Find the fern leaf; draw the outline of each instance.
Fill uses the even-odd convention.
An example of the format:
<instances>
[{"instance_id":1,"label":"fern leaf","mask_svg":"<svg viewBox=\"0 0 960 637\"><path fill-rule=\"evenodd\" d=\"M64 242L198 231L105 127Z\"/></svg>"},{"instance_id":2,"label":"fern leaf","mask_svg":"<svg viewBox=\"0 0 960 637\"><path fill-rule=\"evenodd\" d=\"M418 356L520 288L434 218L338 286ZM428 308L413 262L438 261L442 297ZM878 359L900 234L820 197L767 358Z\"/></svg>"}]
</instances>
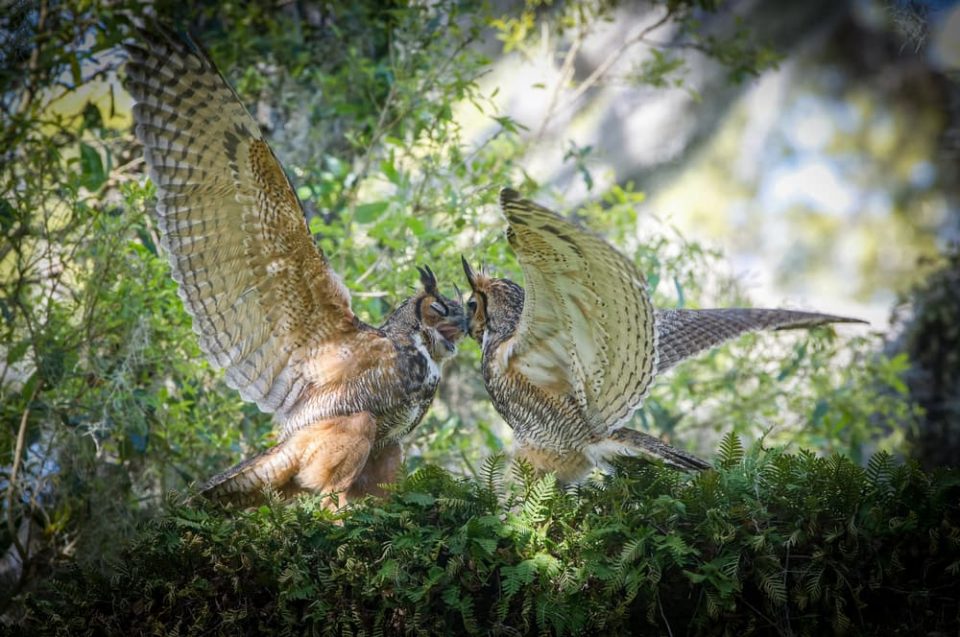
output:
<instances>
[{"instance_id":1,"label":"fern leaf","mask_svg":"<svg viewBox=\"0 0 960 637\"><path fill-rule=\"evenodd\" d=\"M744 455L744 449L738 436L732 430L725 435L720 444L719 449L719 458L717 464L722 468L729 468L734 466L742 460Z\"/></svg>"}]
</instances>

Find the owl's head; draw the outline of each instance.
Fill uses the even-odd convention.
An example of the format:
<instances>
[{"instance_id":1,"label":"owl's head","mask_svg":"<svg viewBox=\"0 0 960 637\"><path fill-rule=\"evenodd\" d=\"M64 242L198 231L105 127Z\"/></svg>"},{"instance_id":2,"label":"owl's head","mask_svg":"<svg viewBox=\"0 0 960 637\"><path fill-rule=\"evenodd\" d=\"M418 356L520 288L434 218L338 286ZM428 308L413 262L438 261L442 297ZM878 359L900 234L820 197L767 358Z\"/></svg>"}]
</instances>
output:
<instances>
[{"instance_id":1,"label":"owl's head","mask_svg":"<svg viewBox=\"0 0 960 637\"><path fill-rule=\"evenodd\" d=\"M482 269L478 274L462 256L462 265L472 292L467 304L468 330L471 337L482 343L485 332L505 338L514 332L519 321L524 301L524 289L509 279L488 276Z\"/></svg>"},{"instance_id":2,"label":"owl's head","mask_svg":"<svg viewBox=\"0 0 960 637\"><path fill-rule=\"evenodd\" d=\"M436 277L429 267L418 267L422 289L418 294L408 299L395 309L384 325L385 330L419 334L432 357L438 364L455 355L457 342L465 335L467 326L463 305L459 300L455 300L440 293Z\"/></svg>"}]
</instances>

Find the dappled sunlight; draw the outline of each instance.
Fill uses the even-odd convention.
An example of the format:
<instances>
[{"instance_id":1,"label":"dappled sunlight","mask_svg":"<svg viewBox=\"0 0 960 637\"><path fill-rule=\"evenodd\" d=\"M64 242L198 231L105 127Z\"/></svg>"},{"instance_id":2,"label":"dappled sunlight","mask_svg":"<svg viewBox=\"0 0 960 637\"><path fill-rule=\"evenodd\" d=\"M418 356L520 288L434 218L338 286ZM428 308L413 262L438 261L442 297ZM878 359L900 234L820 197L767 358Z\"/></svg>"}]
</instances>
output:
<instances>
[{"instance_id":1,"label":"dappled sunlight","mask_svg":"<svg viewBox=\"0 0 960 637\"><path fill-rule=\"evenodd\" d=\"M837 71L828 68L818 73L804 73L804 82L764 104L777 117L762 132L762 142L750 144L754 154L745 157L737 136L752 129L745 115L765 117L749 94L726 122L731 132L721 131L680 176L664 190L655 193L645 208L668 215L689 235L724 247L757 304L779 304L786 301L864 316L881 329L885 325L897 294L923 277L925 270L917 266L919 260L934 256L944 243L937 237L947 220L949 202L938 189L934 157L940 129L934 104L915 106L924 112L918 115L863 85L837 91ZM792 67L780 72L795 77L801 70ZM735 170L752 159L755 169ZM777 84L758 84L757 92Z\"/></svg>"},{"instance_id":2,"label":"dappled sunlight","mask_svg":"<svg viewBox=\"0 0 960 637\"><path fill-rule=\"evenodd\" d=\"M867 317L878 329L886 325L896 298L930 270L921 264L945 248L951 204L940 188L937 153L944 126L937 89L924 80L909 81L895 59L885 62L891 70L863 77L830 60L829 46L803 52L753 80L694 156L649 184L649 198L640 210L675 223L683 235L716 245L725 252L755 303L826 307ZM651 58L650 47L643 43L621 51L615 46L654 22L650 14L622 9L616 25L593 30L581 42L573 32L562 38L543 32L521 53L513 52L499 60L479 85L485 90L497 89L495 104L525 129L522 134L534 143L524 157L524 169L537 181L550 185L557 205L571 205L602 192L623 175L635 176L645 188L644 174L680 159L690 143L684 135L697 111L690 106L706 75L718 69L694 54L679 73L683 85L655 90L620 80ZM482 140L496 130L496 125L474 111L463 131L466 139ZM606 75L584 98L581 89L589 70L615 58ZM862 28L875 30L884 13L857 13ZM578 49L577 73L564 76L569 54ZM574 165L570 149L585 150L582 163ZM662 27L652 39L669 40L670 31ZM579 178L589 170L590 181Z\"/></svg>"}]
</instances>

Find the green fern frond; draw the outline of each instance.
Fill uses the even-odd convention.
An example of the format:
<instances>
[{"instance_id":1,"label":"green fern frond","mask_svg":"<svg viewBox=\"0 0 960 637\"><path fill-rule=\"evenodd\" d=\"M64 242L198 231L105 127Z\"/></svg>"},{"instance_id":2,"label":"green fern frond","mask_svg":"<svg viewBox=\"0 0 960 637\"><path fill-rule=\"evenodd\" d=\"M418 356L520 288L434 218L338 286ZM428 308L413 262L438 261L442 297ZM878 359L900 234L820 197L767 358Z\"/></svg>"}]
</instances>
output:
<instances>
[{"instance_id":1,"label":"green fern frond","mask_svg":"<svg viewBox=\"0 0 960 637\"><path fill-rule=\"evenodd\" d=\"M537 567L534 561L527 559L514 566L505 566L500 569L501 579L501 584L504 597L508 599L514 596L525 586L530 584L536 575L537 571Z\"/></svg>"},{"instance_id":2,"label":"green fern frond","mask_svg":"<svg viewBox=\"0 0 960 637\"><path fill-rule=\"evenodd\" d=\"M537 525L544 521L550 513L548 506L557 494L557 482L554 474L547 474L532 484L528 490L521 509L521 519L528 525Z\"/></svg>"},{"instance_id":3,"label":"green fern frond","mask_svg":"<svg viewBox=\"0 0 960 637\"><path fill-rule=\"evenodd\" d=\"M486 458L483 462L479 473L479 477L483 484L489 492L496 494L502 493L502 485L503 475L506 464L506 456L502 453L498 453Z\"/></svg>"},{"instance_id":4,"label":"green fern frond","mask_svg":"<svg viewBox=\"0 0 960 637\"><path fill-rule=\"evenodd\" d=\"M767 600L777 606L781 606L787 601L787 593L785 581L785 571L769 566L765 566L756 574L759 578L761 590L765 593Z\"/></svg>"},{"instance_id":5,"label":"green fern frond","mask_svg":"<svg viewBox=\"0 0 960 637\"><path fill-rule=\"evenodd\" d=\"M729 468L739 463L744 458L744 449L738 436L731 429L723 438L720 443L716 465L723 468Z\"/></svg>"},{"instance_id":6,"label":"green fern frond","mask_svg":"<svg viewBox=\"0 0 960 637\"><path fill-rule=\"evenodd\" d=\"M635 562L638 558L644 554L647 538L644 536L627 541L624 545L622 549L616 566L620 569Z\"/></svg>"},{"instance_id":7,"label":"green fern frond","mask_svg":"<svg viewBox=\"0 0 960 637\"><path fill-rule=\"evenodd\" d=\"M767 454L753 446L742 461L691 480L666 479L675 474L660 466L625 472L567 492L550 475L511 486L493 503L482 480L456 478L442 470L426 467L401 480L388 497L357 502L331 518L311 500L244 511L178 508L147 526L108 578L86 569L50 578L57 591L56 606L47 593L30 597L34 615L50 622L28 634L74 634L91 621L110 622L102 601L128 625L167 626L157 618L182 618L179 631L216 633L218 626L235 633L396 634L656 634L668 620L675 634L739 634L757 633L789 616L794 634L885 634L889 631L943 633L958 605L947 595L960 573L960 479L949 473L927 474L912 465L889 465L889 495L870 489L870 480L886 475L880 459L864 470L845 457L821 459L809 454ZM124 634L114 623L101 632ZM210 612L228 604L235 611Z\"/></svg>"}]
</instances>

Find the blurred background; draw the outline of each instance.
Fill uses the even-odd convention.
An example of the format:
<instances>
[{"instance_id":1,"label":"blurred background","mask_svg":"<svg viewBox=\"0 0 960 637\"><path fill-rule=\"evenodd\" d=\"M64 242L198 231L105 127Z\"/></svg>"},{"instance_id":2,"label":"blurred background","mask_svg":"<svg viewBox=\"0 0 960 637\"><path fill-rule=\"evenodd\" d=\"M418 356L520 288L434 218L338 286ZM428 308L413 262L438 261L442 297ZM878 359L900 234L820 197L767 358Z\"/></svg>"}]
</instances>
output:
<instances>
[{"instance_id":1,"label":"blurred background","mask_svg":"<svg viewBox=\"0 0 960 637\"><path fill-rule=\"evenodd\" d=\"M158 510L165 493L192 485L272 443L270 420L227 388L199 351L169 273L150 214L154 194L131 130L130 99L123 88L123 40L132 37L129 15L156 15L190 32L204 45L260 124L301 195L311 230L349 287L360 318L376 324L417 282L415 265L430 263L446 289L463 282L459 255L521 281L494 201L506 184L601 233L640 264L661 307L771 306L807 309L866 318L871 326L748 336L677 368L661 379L632 424L710 458L720 437L731 430L750 443L849 455L861 463L880 448L930 467L956 464L960 448L960 274L957 175L960 138L960 6L955 2L712 0L689 2L355 2L200 3L187 12L171 3L14 1L0 11L0 180L0 487L3 491L0 578L4 599L25 589L60 559L104 559L131 528ZM510 447L510 433L489 404L478 372L479 348L468 342L446 370L439 398L408 446L408 469L430 462L469 476L485 456Z\"/></svg>"}]
</instances>

